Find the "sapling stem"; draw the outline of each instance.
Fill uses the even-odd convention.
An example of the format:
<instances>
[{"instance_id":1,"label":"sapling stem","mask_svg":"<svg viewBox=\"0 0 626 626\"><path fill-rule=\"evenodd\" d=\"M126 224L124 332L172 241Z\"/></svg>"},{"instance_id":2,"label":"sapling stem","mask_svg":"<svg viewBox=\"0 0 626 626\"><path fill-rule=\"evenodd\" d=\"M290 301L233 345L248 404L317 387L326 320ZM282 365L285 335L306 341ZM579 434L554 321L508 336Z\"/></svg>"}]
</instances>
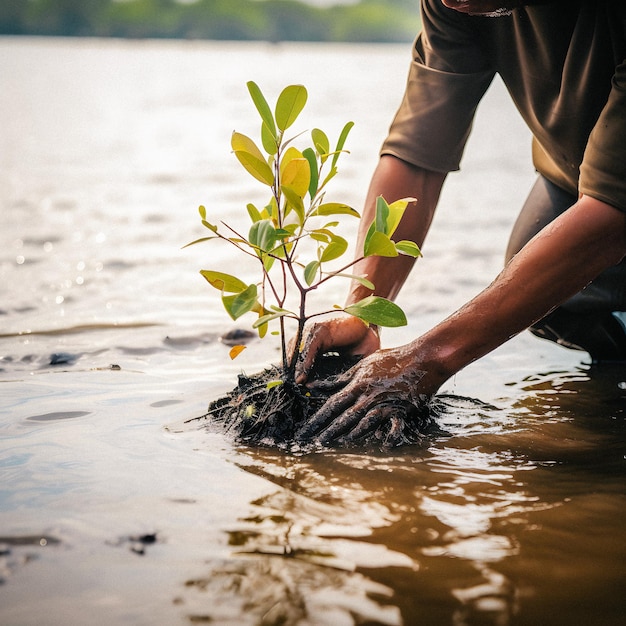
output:
<instances>
[{"instance_id":1,"label":"sapling stem","mask_svg":"<svg viewBox=\"0 0 626 626\"><path fill-rule=\"evenodd\" d=\"M250 138L234 131L231 141L234 154L248 173L270 190L270 202L261 209L250 203L246 207L252 223L247 237L220 220L228 234L220 233L218 227L207 221L205 207L199 207L203 225L211 231L211 235L191 243L198 243L215 239L226 241L245 254L257 259L261 268L261 279L251 285L230 274L212 270L201 270L204 279L221 292L223 305L234 320L249 312L256 312L257 318L253 325L263 338L270 324L278 319L284 382L295 383L295 370L307 321L321 313L307 313L308 294L339 274L358 280L373 290L374 286L364 277L343 274L368 255L395 256L401 253L419 257L419 250L413 242L394 242L391 238L410 199L399 200L389 205L380 197L376 210L376 217L368 232L363 252L337 270L325 271L326 264L338 260L346 251L349 243L335 231L341 226L339 218L349 215L360 219L360 215L348 205L326 201L326 186L337 173L337 161L344 152L344 143L354 123L346 123L333 150L324 131L314 128L310 133L312 144L301 151L294 145L296 139L302 139L302 132L286 139L285 132L295 122L305 105L308 95L303 85L290 85L281 92L272 111L257 85L249 82L248 89L262 121L261 144L266 153ZM343 309L367 322L383 326L405 325L406 317L398 306L375 295ZM315 243L315 257L306 264L296 260L302 238ZM292 351L288 350L286 318L297 321ZM295 290L298 300L297 313L285 309L289 295Z\"/></svg>"}]
</instances>

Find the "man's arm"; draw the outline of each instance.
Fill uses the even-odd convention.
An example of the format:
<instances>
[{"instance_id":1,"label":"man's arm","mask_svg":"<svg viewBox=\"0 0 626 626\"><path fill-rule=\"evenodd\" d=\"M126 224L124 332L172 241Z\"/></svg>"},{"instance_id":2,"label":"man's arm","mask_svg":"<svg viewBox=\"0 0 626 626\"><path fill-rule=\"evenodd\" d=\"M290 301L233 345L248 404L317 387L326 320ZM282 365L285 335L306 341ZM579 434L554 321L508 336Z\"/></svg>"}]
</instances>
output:
<instances>
[{"instance_id":1,"label":"man's arm","mask_svg":"<svg viewBox=\"0 0 626 626\"><path fill-rule=\"evenodd\" d=\"M449 378L464 367L507 341L582 288L603 270L619 262L626 253L626 214L606 203L583 195L576 204L541 231L514 257L492 284L458 311L434 328L412 342L400 347L376 352L360 362L338 381L336 392L303 430L302 437L317 435L325 442L352 432L362 419L375 420L377 412L384 419L382 404L388 401L399 400L416 404L422 396L432 395Z\"/></svg>"},{"instance_id":2,"label":"man's arm","mask_svg":"<svg viewBox=\"0 0 626 626\"><path fill-rule=\"evenodd\" d=\"M418 200L408 207L399 226L394 235L395 240L408 239L422 245L431 223L446 174L422 169L388 155L382 156L372 178L366 199L357 242L357 250L362 250L365 236L368 228L375 216L376 199L382 195L388 203L407 197L414 197ZM312 324L307 328L296 372L297 382L305 382L317 356L332 349L347 354L369 355L380 347L377 329L352 316L344 316ZM394 300L415 262L413 257L402 255L397 257L369 257L361 261L354 269L354 274L365 275L375 286L374 294ZM373 293L357 281L352 281L345 305L352 304Z\"/></svg>"}]
</instances>

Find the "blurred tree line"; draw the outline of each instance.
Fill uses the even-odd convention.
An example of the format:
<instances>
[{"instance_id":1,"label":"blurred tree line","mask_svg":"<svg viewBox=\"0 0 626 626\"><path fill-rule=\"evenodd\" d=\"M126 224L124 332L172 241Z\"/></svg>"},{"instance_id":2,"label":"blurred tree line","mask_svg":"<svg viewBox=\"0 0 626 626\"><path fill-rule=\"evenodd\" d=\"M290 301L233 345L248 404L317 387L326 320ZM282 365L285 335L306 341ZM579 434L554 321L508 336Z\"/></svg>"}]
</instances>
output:
<instances>
[{"instance_id":1,"label":"blurred tree line","mask_svg":"<svg viewBox=\"0 0 626 626\"><path fill-rule=\"evenodd\" d=\"M419 28L418 0L362 0L356 4L315 7L297 0L0 0L0 35L90 36L132 38L177 38L231 40L387 42L411 41Z\"/></svg>"}]
</instances>

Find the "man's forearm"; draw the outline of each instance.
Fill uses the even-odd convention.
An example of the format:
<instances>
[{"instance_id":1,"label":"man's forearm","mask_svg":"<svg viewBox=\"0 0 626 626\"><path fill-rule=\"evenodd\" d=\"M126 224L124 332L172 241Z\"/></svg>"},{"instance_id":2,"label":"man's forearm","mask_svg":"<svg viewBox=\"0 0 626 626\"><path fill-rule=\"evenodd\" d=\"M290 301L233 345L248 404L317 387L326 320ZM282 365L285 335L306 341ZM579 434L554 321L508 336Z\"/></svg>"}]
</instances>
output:
<instances>
[{"instance_id":1,"label":"man's forearm","mask_svg":"<svg viewBox=\"0 0 626 626\"><path fill-rule=\"evenodd\" d=\"M582 197L574 206L545 228L516 255L490 286L450 317L414 342L411 347L421 368L427 370L433 379L431 384L435 389L448 378L471 362L483 356L535 322L561 303L584 287L603 270L619 262L626 253L626 214L609 205L588 197Z\"/></svg>"},{"instance_id":2,"label":"man's forearm","mask_svg":"<svg viewBox=\"0 0 626 626\"><path fill-rule=\"evenodd\" d=\"M382 195L388 203L407 197L415 197L417 202L409 205L394 236L396 240L408 239L414 241L421 247L430 226L445 177L443 173L434 172L415 167L391 156L382 156L372 179L365 204L357 242L357 250L362 250L366 232L375 216L376 199ZM355 269L355 273L366 276L376 287L374 293L393 300L402 286L415 261L412 257L402 255L398 257L369 257L358 264ZM371 291L354 280L347 298L347 305L355 302L371 294Z\"/></svg>"}]
</instances>

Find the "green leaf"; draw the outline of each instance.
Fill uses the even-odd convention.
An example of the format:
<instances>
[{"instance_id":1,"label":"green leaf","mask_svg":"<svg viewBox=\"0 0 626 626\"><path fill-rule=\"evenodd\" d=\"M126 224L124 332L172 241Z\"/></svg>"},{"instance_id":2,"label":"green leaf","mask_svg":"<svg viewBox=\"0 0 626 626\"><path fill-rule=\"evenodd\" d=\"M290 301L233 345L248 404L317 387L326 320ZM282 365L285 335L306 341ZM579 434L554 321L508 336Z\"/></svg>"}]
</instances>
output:
<instances>
[{"instance_id":1,"label":"green leaf","mask_svg":"<svg viewBox=\"0 0 626 626\"><path fill-rule=\"evenodd\" d=\"M341 203L330 202L319 205L312 215L319 215L324 216L344 214L353 216L358 218L361 215L355 210L349 206Z\"/></svg>"},{"instance_id":2,"label":"green leaf","mask_svg":"<svg viewBox=\"0 0 626 626\"><path fill-rule=\"evenodd\" d=\"M264 124L275 140L276 138L276 128L273 116L270 107L257 84L253 81L247 82L247 87L257 110L262 118Z\"/></svg>"},{"instance_id":3,"label":"green leaf","mask_svg":"<svg viewBox=\"0 0 626 626\"><path fill-rule=\"evenodd\" d=\"M319 172L316 158L315 153L311 148L306 148L302 153L309 163L310 175L309 189L308 189L311 199L313 199L318 190L319 178Z\"/></svg>"},{"instance_id":4,"label":"green leaf","mask_svg":"<svg viewBox=\"0 0 626 626\"><path fill-rule=\"evenodd\" d=\"M214 239L215 239L219 238L215 236L207 236L209 237L205 237L197 239L183 246L182 249L184 249L191 246L196 244Z\"/></svg>"},{"instance_id":5,"label":"green leaf","mask_svg":"<svg viewBox=\"0 0 626 626\"><path fill-rule=\"evenodd\" d=\"M323 229L312 231L309 234L310 238L316 241L324 243L329 243L331 239L331 233Z\"/></svg>"},{"instance_id":6,"label":"green leaf","mask_svg":"<svg viewBox=\"0 0 626 626\"><path fill-rule=\"evenodd\" d=\"M417 258L422 256L421 252L419 248L416 243L408 240L403 240L395 243L396 248L400 253Z\"/></svg>"},{"instance_id":7,"label":"green leaf","mask_svg":"<svg viewBox=\"0 0 626 626\"><path fill-rule=\"evenodd\" d=\"M257 287L255 284L251 284L243 291L234 295L223 296L222 299L223 304L226 310L233 320L237 319L254 308L257 303Z\"/></svg>"},{"instance_id":8,"label":"green leaf","mask_svg":"<svg viewBox=\"0 0 626 626\"><path fill-rule=\"evenodd\" d=\"M326 134L321 130L315 127L311 132L311 136L315 146L316 151L322 159L323 163L326 159L330 150L330 145L329 140Z\"/></svg>"},{"instance_id":9,"label":"green leaf","mask_svg":"<svg viewBox=\"0 0 626 626\"><path fill-rule=\"evenodd\" d=\"M252 203L248 203L246 207L251 220L254 223L262 220L263 219L260 212L258 210Z\"/></svg>"},{"instance_id":10,"label":"green leaf","mask_svg":"<svg viewBox=\"0 0 626 626\"><path fill-rule=\"evenodd\" d=\"M262 122L261 131L261 138L262 144L266 152L270 155L275 155L278 150L278 146L276 138L268 128L266 124Z\"/></svg>"},{"instance_id":11,"label":"green leaf","mask_svg":"<svg viewBox=\"0 0 626 626\"><path fill-rule=\"evenodd\" d=\"M410 202L414 202L416 198L404 198L387 205L388 207L388 214L386 222L386 234L391 237L394 233L402 218L407 207Z\"/></svg>"},{"instance_id":12,"label":"green leaf","mask_svg":"<svg viewBox=\"0 0 626 626\"><path fill-rule=\"evenodd\" d=\"M202 205L200 205L198 209L201 218L204 222L206 219L206 208Z\"/></svg>"},{"instance_id":13,"label":"green leaf","mask_svg":"<svg viewBox=\"0 0 626 626\"><path fill-rule=\"evenodd\" d=\"M291 236L292 236L293 233L291 229L281 228L279 228L275 230L276 238L279 240L283 240ZM293 225L288 225L291 226L295 226Z\"/></svg>"},{"instance_id":14,"label":"green leaf","mask_svg":"<svg viewBox=\"0 0 626 626\"><path fill-rule=\"evenodd\" d=\"M383 197L379 196L377 199L376 208L375 223L375 227L376 231L389 235L390 234L387 229L387 222L389 215L389 206Z\"/></svg>"},{"instance_id":15,"label":"green leaf","mask_svg":"<svg viewBox=\"0 0 626 626\"><path fill-rule=\"evenodd\" d=\"M331 167L330 171L329 172L324 179L323 184L322 182L321 188L322 188L336 175L338 171L336 167Z\"/></svg>"},{"instance_id":16,"label":"green leaf","mask_svg":"<svg viewBox=\"0 0 626 626\"><path fill-rule=\"evenodd\" d=\"M304 205L303 200L299 193L294 190L288 186L281 186L281 191L287 200L288 202L288 208L294 209L298 217L298 222L301 226L304 221ZM289 213L287 209L286 214Z\"/></svg>"},{"instance_id":17,"label":"green leaf","mask_svg":"<svg viewBox=\"0 0 626 626\"><path fill-rule=\"evenodd\" d=\"M284 380L272 380L274 381L270 381L266 384L266 388L269 390L276 387L280 386L284 384Z\"/></svg>"},{"instance_id":18,"label":"green leaf","mask_svg":"<svg viewBox=\"0 0 626 626\"><path fill-rule=\"evenodd\" d=\"M266 325L270 322L281 317L292 316L296 315L293 312L283 309L276 307L272 307L277 310L275 310L271 313L261 316L253 323L253 328L257 328L263 325Z\"/></svg>"},{"instance_id":19,"label":"green leaf","mask_svg":"<svg viewBox=\"0 0 626 626\"><path fill-rule=\"evenodd\" d=\"M384 298L377 296L369 296L354 304L347 306L344 310L350 314L369 323L385 327L397 327L407 325L407 320L405 315L401 308L394 303Z\"/></svg>"},{"instance_id":20,"label":"green leaf","mask_svg":"<svg viewBox=\"0 0 626 626\"><path fill-rule=\"evenodd\" d=\"M272 187L274 180L274 176L270 167L264 160L259 160L248 153L243 151L235 151L235 155L247 172L260 182Z\"/></svg>"},{"instance_id":21,"label":"green leaf","mask_svg":"<svg viewBox=\"0 0 626 626\"><path fill-rule=\"evenodd\" d=\"M263 218L276 218L278 213L277 209L276 200L272 194L270 200L261 213Z\"/></svg>"},{"instance_id":22,"label":"green leaf","mask_svg":"<svg viewBox=\"0 0 626 626\"><path fill-rule=\"evenodd\" d=\"M239 293L245 290L248 286L243 281L232 275L220 272L208 270L201 270L200 273L213 287L221 291L229 293Z\"/></svg>"},{"instance_id":23,"label":"green leaf","mask_svg":"<svg viewBox=\"0 0 626 626\"><path fill-rule=\"evenodd\" d=\"M339 157L340 152L342 151L349 133L353 126L354 126L354 122L348 122L341 131L336 148L332 161L332 167L334 168L336 164Z\"/></svg>"},{"instance_id":24,"label":"green leaf","mask_svg":"<svg viewBox=\"0 0 626 626\"><path fill-rule=\"evenodd\" d=\"M369 256L394 257L398 256L398 252L394 243L386 234L378 231L373 231L372 234L368 233L364 246L364 256L368 257Z\"/></svg>"},{"instance_id":25,"label":"green leaf","mask_svg":"<svg viewBox=\"0 0 626 626\"><path fill-rule=\"evenodd\" d=\"M313 283L319 270L320 264L318 261L312 261L304 268L304 275L305 281L308 286L311 286Z\"/></svg>"},{"instance_id":26,"label":"green leaf","mask_svg":"<svg viewBox=\"0 0 626 626\"><path fill-rule=\"evenodd\" d=\"M267 219L253 223L250 229L248 237L251 244L256 247L265 252L271 251L274 247L277 239L276 232L271 220Z\"/></svg>"},{"instance_id":27,"label":"green leaf","mask_svg":"<svg viewBox=\"0 0 626 626\"><path fill-rule=\"evenodd\" d=\"M203 219L202 222L203 226L204 226L213 232L217 233L218 228L217 226L210 223Z\"/></svg>"},{"instance_id":28,"label":"green leaf","mask_svg":"<svg viewBox=\"0 0 626 626\"><path fill-rule=\"evenodd\" d=\"M308 95L306 88L302 85L292 85L285 88L281 93L277 101L275 112L276 124L279 130L284 131L292 125L300 114L306 103Z\"/></svg>"},{"instance_id":29,"label":"green leaf","mask_svg":"<svg viewBox=\"0 0 626 626\"><path fill-rule=\"evenodd\" d=\"M363 276L345 273L336 273L332 276L338 276L347 278L358 281L362 285L368 289L373 290L375 289L375 285L373 283Z\"/></svg>"},{"instance_id":30,"label":"green leaf","mask_svg":"<svg viewBox=\"0 0 626 626\"><path fill-rule=\"evenodd\" d=\"M336 235L333 235L329 244L324 248L320 257L320 262L327 262L338 258L344 254L348 247L348 242L343 238Z\"/></svg>"}]
</instances>

